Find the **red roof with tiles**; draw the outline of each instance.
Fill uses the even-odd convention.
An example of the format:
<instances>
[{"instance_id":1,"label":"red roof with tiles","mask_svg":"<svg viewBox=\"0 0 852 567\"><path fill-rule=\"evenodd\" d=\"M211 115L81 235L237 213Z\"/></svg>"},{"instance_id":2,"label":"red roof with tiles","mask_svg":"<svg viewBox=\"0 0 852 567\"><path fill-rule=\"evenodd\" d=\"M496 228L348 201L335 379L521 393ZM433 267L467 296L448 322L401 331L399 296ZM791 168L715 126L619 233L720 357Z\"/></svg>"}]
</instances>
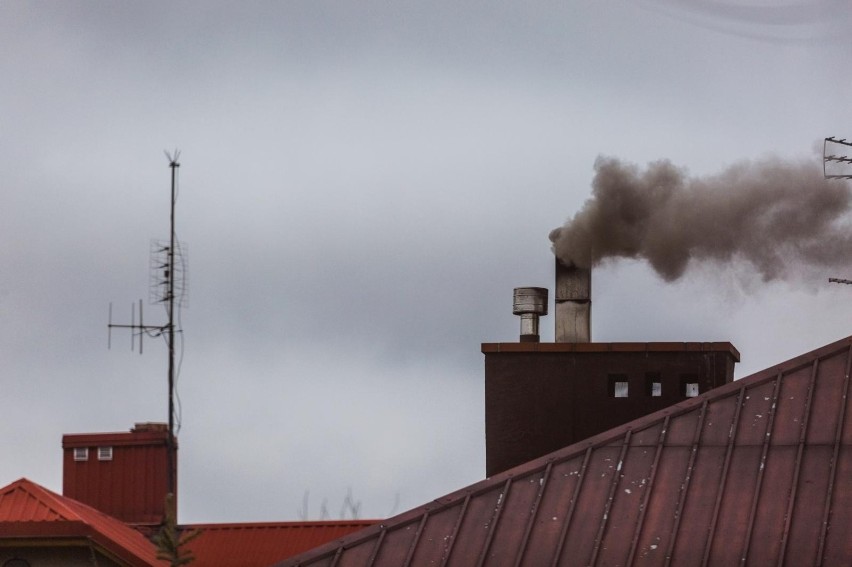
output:
<instances>
[{"instance_id":1,"label":"red roof with tiles","mask_svg":"<svg viewBox=\"0 0 852 567\"><path fill-rule=\"evenodd\" d=\"M33 540L39 542L58 538L90 540L129 565L142 567L166 565L157 559L154 545L139 532L120 521L77 501L57 494L23 477L0 490L0 540Z\"/></svg>"},{"instance_id":2,"label":"red roof with tiles","mask_svg":"<svg viewBox=\"0 0 852 567\"><path fill-rule=\"evenodd\" d=\"M497 475L411 511L279 564L283 566L516 565L850 565L852 559L852 401L848 396L852 341L850 337L633 421Z\"/></svg>"}]
</instances>

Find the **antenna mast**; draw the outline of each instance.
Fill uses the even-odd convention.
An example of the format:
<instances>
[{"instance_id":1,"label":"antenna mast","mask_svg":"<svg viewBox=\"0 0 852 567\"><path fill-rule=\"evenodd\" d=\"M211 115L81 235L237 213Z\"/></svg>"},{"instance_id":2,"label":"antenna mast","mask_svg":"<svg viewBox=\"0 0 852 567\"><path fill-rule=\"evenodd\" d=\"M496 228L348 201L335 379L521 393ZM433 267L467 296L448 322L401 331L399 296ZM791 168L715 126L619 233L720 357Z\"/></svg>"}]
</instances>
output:
<instances>
[{"instance_id":1,"label":"antenna mast","mask_svg":"<svg viewBox=\"0 0 852 567\"><path fill-rule=\"evenodd\" d=\"M176 148L172 155L165 151L171 172L170 226L170 245L168 253L169 267L167 306L168 317L167 330L168 358L168 441L168 493L174 495L176 492L176 482L175 475L176 463L174 429L174 389L175 367L174 330L174 287L175 245L175 214L176 192L176 173L179 166L179 152Z\"/></svg>"},{"instance_id":2,"label":"antenna mast","mask_svg":"<svg viewBox=\"0 0 852 567\"><path fill-rule=\"evenodd\" d=\"M152 271L152 286L163 288L160 292L152 288L151 299L153 303L165 303L167 315L167 323L163 325L147 325L143 323L142 308L142 299L139 300L139 322L135 321L135 305L131 305L131 324L112 324L112 305L110 304L109 334L108 345L111 346L111 331L114 327L131 329L131 350L135 349L135 337L139 336L139 351L141 355L144 335L155 336L164 336L168 347L168 396L167 483L168 493L176 494L176 450L175 427L175 380L176 376L175 353L175 307L183 305L186 291L185 278L185 253L176 238L175 217L177 170L180 166L179 159L180 153L178 149L171 154L165 151L171 172L170 229L169 243L152 243L151 267ZM181 297L177 297L175 285L179 276L181 280L178 290Z\"/></svg>"}]
</instances>

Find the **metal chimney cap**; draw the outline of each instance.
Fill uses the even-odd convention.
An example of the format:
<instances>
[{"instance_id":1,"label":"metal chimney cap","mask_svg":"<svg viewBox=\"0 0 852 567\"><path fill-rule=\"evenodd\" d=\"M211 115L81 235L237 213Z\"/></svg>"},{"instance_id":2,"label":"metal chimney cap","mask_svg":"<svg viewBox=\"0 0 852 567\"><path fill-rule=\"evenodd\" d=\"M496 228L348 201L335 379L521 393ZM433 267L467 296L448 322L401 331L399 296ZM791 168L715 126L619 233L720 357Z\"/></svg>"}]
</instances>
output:
<instances>
[{"instance_id":1,"label":"metal chimney cap","mask_svg":"<svg viewBox=\"0 0 852 567\"><path fill-rule=\"evenodd\" d=\"M539 287L520 287L514 289L513 298L513 314L518 315L526 314L547 315L548 311L548 289Z\"/></svg>"}]
</instances>

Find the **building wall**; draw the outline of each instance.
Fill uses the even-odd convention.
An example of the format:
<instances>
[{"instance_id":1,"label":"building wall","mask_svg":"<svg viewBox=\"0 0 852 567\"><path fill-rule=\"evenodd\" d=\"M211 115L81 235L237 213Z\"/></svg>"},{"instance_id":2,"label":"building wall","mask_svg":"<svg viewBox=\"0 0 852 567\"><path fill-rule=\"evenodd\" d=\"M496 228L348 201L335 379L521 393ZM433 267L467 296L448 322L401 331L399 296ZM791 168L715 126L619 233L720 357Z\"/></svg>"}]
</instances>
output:
<instances>
[{"instance_id":1,"label":"building wall","mask_svg":"<svg viewBox=\"0 0 852 567\"><path fill-rule=\"evenodd\" d=\"M482 345L485 356L486 434L486 474L490 476L686 399L686 384L697 384L697 394L732 381L734 365L740 356L729 343L624 343L550 344L506 343ZM623 395L624 390L616 387L616 382L627 382L626 397L616 397L616 390ZM651 382L660 383L660 396L651 395Z\"/></svg>"}]
</instances>

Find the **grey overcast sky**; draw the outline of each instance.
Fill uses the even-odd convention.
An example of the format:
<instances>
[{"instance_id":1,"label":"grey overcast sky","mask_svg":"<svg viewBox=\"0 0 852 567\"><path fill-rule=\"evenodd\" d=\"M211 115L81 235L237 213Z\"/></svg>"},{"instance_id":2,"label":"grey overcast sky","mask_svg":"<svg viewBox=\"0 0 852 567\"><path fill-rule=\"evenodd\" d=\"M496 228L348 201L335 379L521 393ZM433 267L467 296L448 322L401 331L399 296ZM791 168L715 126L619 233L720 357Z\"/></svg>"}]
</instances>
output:
<instances>
[{"instance_id":1,"label":"grey overcast sky","mask_svg":"<svg viewBox=\"0 0 852 567\"><path fill-rule=\"evenodd\" d=\"M0 3L0 359L4 421L0 436L0 485L24 476L61 492L61 434L125 430L142 421L166 421L166 349L160 338L147 340L143 356L130 352L130 335L116 331L107 351L107 309L113 301L115 320L129 321L131 302L144 297L146 322L165 321L162 308L147 304L150 239L168 237L169 169L162 150L182 150L176 232L188 246L189 306L182 313L185 350L180 378L180 520L186 522L297 520L307 492L309 518L319 519L323 501L334 518L350 489L364 517L383 517L424 503L484 477L483 361L479 343L517 340L518 322L510 310L514 286L552 286L553 259L547 234L577 212L589 197L596 157L608 155L641 167L665 157L695 176L714 175L734 163L768 157L819 162L824 136L852 137L852 5L845 1L468 1L106 2L4 2ZM742 353L740 377L850 334L852 287L827 284L828 276L852 277L852 265L766 283L743 263L693 265L682 279L668 284L640 260L609 261L594 272L593 338L598 341L732 341ZM551 315L543 320L543 340L553 340Z\"/></svg>"}]
</instances>

